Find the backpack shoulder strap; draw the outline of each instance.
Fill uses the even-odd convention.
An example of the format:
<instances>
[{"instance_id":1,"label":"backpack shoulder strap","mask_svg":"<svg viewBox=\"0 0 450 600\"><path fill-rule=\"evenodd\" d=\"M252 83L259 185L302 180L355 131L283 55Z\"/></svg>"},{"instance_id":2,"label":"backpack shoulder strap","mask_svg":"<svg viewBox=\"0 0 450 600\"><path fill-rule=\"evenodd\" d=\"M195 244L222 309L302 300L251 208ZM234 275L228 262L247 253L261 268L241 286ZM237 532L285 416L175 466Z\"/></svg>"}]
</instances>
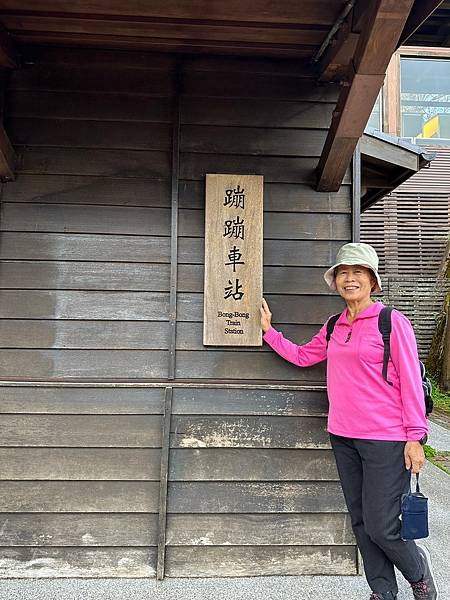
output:
<instances>
[{"instance_id":1,"label":"backpack shoulder strap","mask_svg":"<svg viewBox=\"0 0 450 600\"><path fill-rule=\"evenodd\" d=\"M326 337L327 347L328 349L328 344L336 323L340 316L340 313L334 315L330 317L327 323L327 330Z\"/></svg>"},{"instance_id":2,"label":"backpack shoulder strap","mask_svg":"<svg viewBox=\"0 0 450 600\"><path fill-rule=\"evenodd\" d=\"M378 327L383 339L384 348L383 365L383 371L382 369L383 378L390 386L394 385L387 378L388 363L390 354L390 336L392 328L392 313L393 307L389 306L385 306L379 313L378 322Z\"/></svg>"}]
</instances>

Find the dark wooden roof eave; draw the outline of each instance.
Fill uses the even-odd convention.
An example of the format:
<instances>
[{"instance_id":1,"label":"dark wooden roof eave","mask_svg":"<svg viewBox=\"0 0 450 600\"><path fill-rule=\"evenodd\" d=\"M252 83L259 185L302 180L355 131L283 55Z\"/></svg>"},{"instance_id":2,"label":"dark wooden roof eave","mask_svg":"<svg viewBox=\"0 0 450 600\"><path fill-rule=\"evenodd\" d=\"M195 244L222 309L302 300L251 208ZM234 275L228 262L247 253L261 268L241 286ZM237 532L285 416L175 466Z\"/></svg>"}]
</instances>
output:
<instances>
[{"instance_id":1,"label":"dark wooden roof eave","mask_svg":"<svg viewBox=\"0 0 450 600\"><path fill-rule=\"evenodd\" d=\"M363 132L371 111L384 80L386 70L392 55L401 43L417 29L442 2L442 0L400 0L395 4L387 0L380 0L371 4L367 11L361 11L361 4L354 5L353 26L347 23L347 31L341 31L334 46L330 48L320 65L319 79L328 80L338 77L345 77L331 124L317 168L317 191L338 191L357 144ZM339 63L350 59L344 70Z\"/></svg>"},{"instance_id":2,"label":"dark wooden roof eave","mask_svg":"<svg viewBox=\"0 0 450 600\"><path fill-rule=\"evenodd\" d=\"M396 188L420 170L429 166L430 162L436 157L436 153L431 153L426 149L412 144L395 136L383 133L367 127L360 141L361 161L361 185L363 192L361 196L361 212L365 211L377 201Z\"/></svg>"},{"instance_id":3,"label":"dark wooden roof eave","mask_svg":"<svg viewBox=\"0 0 450 600\"><path fill-rule=\"evenodd\" d=\"M368 9L360 32L355 51L349 65L348 77L341 90L331 124L317 168L317 190L327 192L338 191L359 139L362 135L371 111L384 80L385 73L391 57L394 52L414 4L414 0L399 0L394 4L389 0L380 0L372 3Z\"/></svg>"}]
</instances>

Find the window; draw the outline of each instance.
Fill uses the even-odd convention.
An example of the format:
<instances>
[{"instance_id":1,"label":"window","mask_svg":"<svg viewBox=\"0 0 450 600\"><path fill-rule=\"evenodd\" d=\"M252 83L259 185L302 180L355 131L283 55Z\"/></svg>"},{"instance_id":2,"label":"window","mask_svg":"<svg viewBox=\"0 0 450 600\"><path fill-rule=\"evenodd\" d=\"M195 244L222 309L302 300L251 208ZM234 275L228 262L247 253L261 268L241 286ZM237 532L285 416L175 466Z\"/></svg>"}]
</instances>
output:
<instances>
[{"instance_id":1,"label":"window","mask_svg":"<svg viewBox=\"0 0 450 600\"><path fill-rule=\"evenodd\" d=\"M401 119L401 136L411 138L414 143L450 145L450 59L419 58L402 56L400 62L400 97Z\"/></svg>"}]
</instances>

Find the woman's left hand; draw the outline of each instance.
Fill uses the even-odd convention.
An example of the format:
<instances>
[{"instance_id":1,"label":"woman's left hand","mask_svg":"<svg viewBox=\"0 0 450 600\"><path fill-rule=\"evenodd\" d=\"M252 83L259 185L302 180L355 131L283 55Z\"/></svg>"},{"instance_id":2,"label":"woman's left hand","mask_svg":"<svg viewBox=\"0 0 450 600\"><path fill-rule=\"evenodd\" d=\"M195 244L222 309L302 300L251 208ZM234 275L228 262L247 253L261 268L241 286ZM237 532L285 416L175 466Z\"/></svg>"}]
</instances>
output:
<instances>
[{"instance_id":1,"label":"woman's left hand","mask_svg":"<svg viewBox=\"0 0 450 600\"><path fill-rule=\"evenodd\" d=\"M407 442L404 449L405 465L407 470L411 469L413 474L419 473L425 462L425 458L423 446L418 442L415 441L411 442Z\"/></svg>"}]
</instances>

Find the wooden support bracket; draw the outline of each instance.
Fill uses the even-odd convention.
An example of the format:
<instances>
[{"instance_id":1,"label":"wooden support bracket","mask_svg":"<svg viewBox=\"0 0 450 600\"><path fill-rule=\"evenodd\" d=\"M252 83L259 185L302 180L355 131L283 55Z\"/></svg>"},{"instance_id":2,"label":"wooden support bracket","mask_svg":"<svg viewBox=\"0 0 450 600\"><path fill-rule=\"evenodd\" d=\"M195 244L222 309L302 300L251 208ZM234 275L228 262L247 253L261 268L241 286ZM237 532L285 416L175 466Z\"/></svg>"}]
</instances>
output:
<instances>
[{"instance_id":1,"label":"wooden support bracket","mask_svg":"<svg viewBox=\"0 0 450 600\"><path fill-rule=\"evenodd\" d=\"M338 191L352 157L356 145L364 130L379 91L383 83L386 70L412 8L414 0L373 0L367 7L368 14L364 26L361 31L349 74L349 80L342 87L329 131L318 166L317 191Z\"/></svg>"}]
</instances>

